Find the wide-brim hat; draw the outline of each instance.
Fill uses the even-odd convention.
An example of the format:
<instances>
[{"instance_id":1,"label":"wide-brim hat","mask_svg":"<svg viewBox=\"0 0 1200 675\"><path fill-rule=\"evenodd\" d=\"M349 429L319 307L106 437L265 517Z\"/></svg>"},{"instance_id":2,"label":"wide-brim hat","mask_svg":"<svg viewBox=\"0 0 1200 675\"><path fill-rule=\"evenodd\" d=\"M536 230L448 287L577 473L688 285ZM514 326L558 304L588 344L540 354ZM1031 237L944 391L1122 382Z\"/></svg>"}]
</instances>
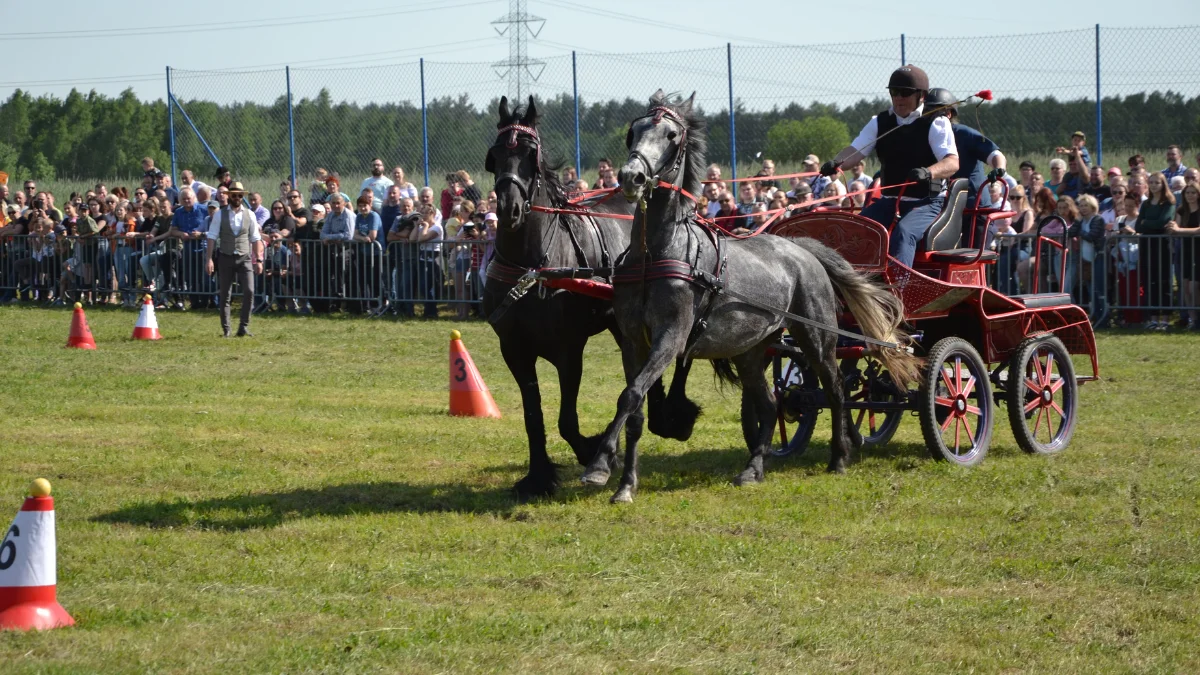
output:
<instances>
[{"instance_id":1,"label":"wide-brim hat","mask_svg":"<svg viewBox=\"0 0 1200 675\"><path fill-rule=\"evenodd\" d=\"M242 195L246 194L246 190L244 189L243 184L239 181L233 181L226 190L230 194L237 194Z\"/></svg>"}]
</instances>

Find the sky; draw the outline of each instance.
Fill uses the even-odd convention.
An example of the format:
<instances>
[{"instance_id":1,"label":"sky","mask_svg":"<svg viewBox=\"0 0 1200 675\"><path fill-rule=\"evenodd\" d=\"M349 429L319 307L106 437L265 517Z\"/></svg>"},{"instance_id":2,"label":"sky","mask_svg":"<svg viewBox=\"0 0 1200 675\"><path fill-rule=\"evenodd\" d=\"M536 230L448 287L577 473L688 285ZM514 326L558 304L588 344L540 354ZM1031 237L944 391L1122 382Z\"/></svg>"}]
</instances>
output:
<instances>
[{"instance_id":1,"label":"sky","mask_svg":"<svg viewBox=\"0 0 1200 675\"><path fill-rule=\"evenodd\" d=\"M722 99L723 47L734 44L738 79L747 81L738 97L772 102L780 90L801 79L811 88L779 93L779 98L858 98L865 92L882 92L882 78L899 63L899 34L906 33L910 56L919 44L935 81L939 68L960 87L988 86L989 72L1009 90L1077 88L1085 94L1095 46L1088 31L1107 17L1120 18L1120 26L1200 26L1200 1L1177 3L1170 12L1130 13L1128 0L1092 0L1084 17L1077 2L1009 3L774 3L764 6L697 0L687 2L529 0L527 11L546 20L537 38L529 41L529 57L547 59L548 67L532 90L543 95L570 88L570 51L580 51L580 95L605 96L631 86L653 88L656 79L701 90L698 101ZM491 22L509 12L509 0L436 0L341 2L259 0L205 5L114 1L74 0L46 0L38 5L36 23L58 29L30 32L30 4L7 0L0 5L0 22L8 28L0 39L9 66L0 77L0 94L5 98L17 87L35 94L65 95L72 87L114 95L130 86L143 100L165 97L165 66L184 71L230 69L268 71L204 79L181 73L176 76L177 96L271 100L282 91L282 67L291 63L296 97L314 95L317 88L332 83L336 99L355 100L420 96L416 59L426 57L428 95L453 95L461 89L484 97L507 86L487 64L508 58L509 39L499 36ZM1117 86L1132 86L1144 77L1200 85L1193 30L1187 47L1165 50L1133 33L1111 61ZM594 55L708 49L654 66L652 58L614 59ZM882 42L854 48L785 52L758 47ZM1055 32L1080 32L996 40L943 40L949 38ZM1143 69L1141 58L1165 58L1167 54L1194 56ZM480 64L462 68L446 65L461 62Z\"/></svg>"}]
</instances>

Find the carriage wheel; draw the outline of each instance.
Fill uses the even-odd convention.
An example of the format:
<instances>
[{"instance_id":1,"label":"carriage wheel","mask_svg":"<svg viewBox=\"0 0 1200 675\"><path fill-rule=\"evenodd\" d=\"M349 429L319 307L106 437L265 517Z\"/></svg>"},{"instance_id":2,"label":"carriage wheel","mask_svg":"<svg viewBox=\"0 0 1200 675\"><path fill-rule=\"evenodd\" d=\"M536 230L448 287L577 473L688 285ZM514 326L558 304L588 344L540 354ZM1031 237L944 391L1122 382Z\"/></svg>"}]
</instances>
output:
<instances>
[{"instance_id":1,"label":"carriage wheel","mask_svg":"<svg viewBox=\"0 0 1200 675\"><path fill-rule=\"evenodd\" d=\"M1019 346L1010 363L1006 394L1010 424L1019 447L1027 453L1052 454L1065 449L1073 434L1077 417L1077 395L1078 385L1070 355L1060 339L1052 337L1030 338Z\"/></svg>"},{"instance_id":2,"label":"carriage wheel","mask_svg":"<svg viewBox=\"0 0 1200 675\"><path fill-rule=\"evenodd\" d=\"M801 455L805 452L815 430L819 407L789 405L788 397L800 394L806 389L814 386L815 376L811 371L803 367L801 362L794 359L785 359L777 355L773 360L774 390L777 408L777 424L780 434L780 446L770 451L773 457L784 457L792 455Z\"/></svg>"},{"instance_id":3,"label":"carriage wheel","mask_svg":"<svg viewBox=\"0 0 1200 675\"><path fill-rule=\"evenodd\" d=\"M851 373L847 378L846 397L847 401L856 402L872 402L895 403L905 401L905 395L893 382L890 375L878 360L870 357L864 357L865 367L861 373ZM897 431L903 416L902 410L878 411L861 409L850 411L851 419L862 438L862 448L868 448L881 446L888 443Z\"/></svg>"},{"instance_id":4,"label":"carriage wheel","mask_svg":"<svg viewBox=\"0 0 1200 675\"><path fill-rule=\"evenodd\" d=\"M945 338L936 343L929 354L920 392L919 414L924 438L933 457L965 466L972 466L982 461L988 449L994 421L994 405L988 371L977 351L966 341L959 338Z\"/></svg>"}]
</instances>

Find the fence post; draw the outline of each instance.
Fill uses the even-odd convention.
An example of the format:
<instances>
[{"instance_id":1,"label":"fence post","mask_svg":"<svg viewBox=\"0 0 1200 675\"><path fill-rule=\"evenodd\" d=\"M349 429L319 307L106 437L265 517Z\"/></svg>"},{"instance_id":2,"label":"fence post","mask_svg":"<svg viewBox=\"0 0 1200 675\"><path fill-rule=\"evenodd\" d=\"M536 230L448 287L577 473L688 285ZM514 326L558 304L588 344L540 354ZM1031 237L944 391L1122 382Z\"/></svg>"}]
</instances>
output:
<instances>
[{"instance_id":1,"label":"fence post","mask_svg":"<svg viewBox=\"0 0 1200 675\"><path fill-rule=\"evenodd\" d=\"M1096 109L1095 113L1096 135L1096 157L1095 164L1103 166L1102 153L1102 109L1101 86L1101 69L1100 60L1101 56L1100 45L1100 26L1097 22L1095 26L1095 63L1096 73L1095 77L1096 93Z\"/></svg>"},{"instance_id":2,"label":"fence post","mask_svg":"<svg viewBox=\"0 0 1200 675\"><path fill-rule=\"evenodd\" d=\"M735 111L732 71L732 54L731 43L727 43L727 70L729 93L729 114L730 136L730 147L732 171L732 178L737 179L737 173L736 136Z\"/></svg>"},{"instance_id":3,"label":"fence post","mask_svg":"<svg viewBox=\"0 0 1200 675\"><path fill-rule=\"evenodd\" d=\"M291 181L293 188L298 190L297 177L295 143L292 95L290 77L290 66L285 66L285 73L287 89L288 120L288 124L290 151Z\"/></svg>"},{"instance_id":4,"label":"fence post","mask_svg":"<svg viewBox=\"0 0 1200 675\"><path fill-rule=\"evenodd\" d=\"M577 81L576 52L572 50L572 71L574 103L575 147L575 165L577 178L582 176L581 161L580 127L579 108L579 99Z\"/></svg>"},{"instance_id":5,"label":"fence post","mask_svg":"<svg viewBox=\"0 0 1200 675\"><path fill-rule=\"evenodd\" d=\"M906 50L906 35L902 33L900 37L901 59L901 66L907 65Z\"/></svg>"},{"instance_id":6,"label":"fence post","mask_svg":"<svg viewBox=\"0 0 1200 675\"><path fill-rule=\"evenodd\" d=\"M169 142L171 161L171 170L172 184L177 186L176 171L177 166L176 157L175 132L172 102L173 98L171 86L171 67L166 65L166 82L168 98L167 100L168 110L169 134Z\"/></svg>"},{"instance_id":7,"label":"fence post","mask_svg":"<svg viewBox=\"0 0 1200 675\"><path fill-rule=\"evenodd\" d=\"M420 57L420 77L421 99L422 123L423 149L424 171L424 178L425 186L429 186L429 158L428 141L427 112L425 94L425 80L424 59Z\"/></svg>"},{"instance_id":8,"label":"fence post","mask_svg":"<svg viewBox=\"0 0 1200 675\"><path fill-rule=\"evenodd\" d=\"M174 104L197 137L210 157L216 165L220 166L222 163L205 139L198 128L182 107L178 100L171 95L169 105Z\"/></svg>"}]
</instances>

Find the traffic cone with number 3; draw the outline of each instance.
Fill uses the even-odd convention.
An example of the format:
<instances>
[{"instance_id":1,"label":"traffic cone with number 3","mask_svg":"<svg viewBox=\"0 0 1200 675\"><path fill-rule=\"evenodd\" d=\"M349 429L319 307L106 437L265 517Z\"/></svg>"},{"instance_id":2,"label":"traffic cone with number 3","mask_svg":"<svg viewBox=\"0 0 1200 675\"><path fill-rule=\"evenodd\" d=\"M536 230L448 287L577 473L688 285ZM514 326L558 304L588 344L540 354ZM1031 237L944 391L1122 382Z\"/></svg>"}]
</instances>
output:
<instances>
[{"instance_id":1,"label":"traffic cone with number 3","mask_svg":"<svg viewBox=\"0 0 1200 675\"><path fill-rule=\"evenodd\" d=\"M32 483L30 493L0 544L0 630L40 630L73 625L74 621L56 600L56 543L54 506L49 482L40 477Z\"/></svg>"},{"instance_id":2,"label":"traffic cone with number 3","mask_svg":"<svg viewBox=\"0 0 1200 675\"><path fill-rule=\"evenodd\" d=\"M460 332L452 329L449 355L450 367L450 414L457 416L500 418L501 414L484 382L462 342Z\"/></svg>"}]
</instances>

